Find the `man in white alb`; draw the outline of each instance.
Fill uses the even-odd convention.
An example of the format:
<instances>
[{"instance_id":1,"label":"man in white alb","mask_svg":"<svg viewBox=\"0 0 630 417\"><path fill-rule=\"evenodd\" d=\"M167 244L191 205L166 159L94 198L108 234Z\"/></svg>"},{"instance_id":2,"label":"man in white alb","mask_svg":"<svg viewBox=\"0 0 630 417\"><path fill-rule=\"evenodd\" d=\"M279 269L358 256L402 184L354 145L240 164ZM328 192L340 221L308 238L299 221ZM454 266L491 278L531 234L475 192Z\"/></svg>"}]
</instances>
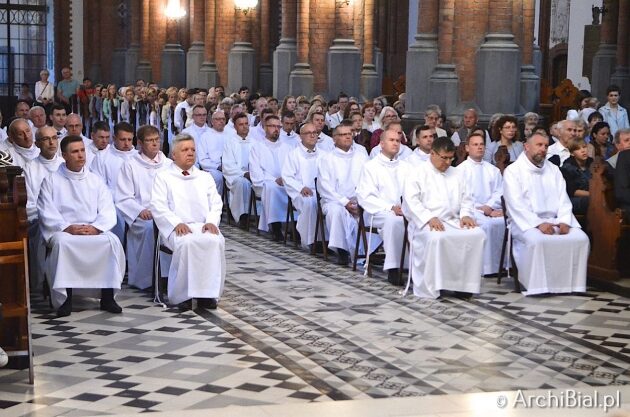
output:
<instances>
[{"instance_id":1,"label":"man in white alb","mask_svg":"<svg viewBox=\"0 0 630 417\"><path fill-rule=\"evenodd\" d=\"M31 129L26 119L19 118L12 121L8 128L8 137L6 141L3 141L0 150L8 153L12 159L12 164L24 168L32 160L39 156L40 150L34 143Z\"/></svg>"},{"instance_id":2,"label":"man in white alb","mask_svg":"<svg viewBox=\"0 0 630 417\"><path fill-rule=\"evenodd\" d=\"M218 228L223 205L211 175L198 169L195 165L196 160L194 140L189 135L181 134L173 139L173 164L156 176L152 192L150 208L154 220L160 232L160 238L173 252L172 259L168 275L168 297L171 304L186 303L193 298L197 299L201 307L215 309L223 289L226 270L225 251L225 241Z\"/></svg>"},{"instance_id":3,"label":"man in white alb","mask_svg":"<svg viewBox=\"0 0 630 417\"><path fill-rule=\"evenodd\" d=\"M212 127L206 130L199 139L195 138L196 146L197 162L199 167L213 176L218 193L222 195L223 189L222 157L226 139L231 135L225 131L226 118L225 113L221 110L217 110L212 115L211 119ZM198 111L200 110L193 109L193 118Z\"/></svg>"},{"instance_id":4,"label":"man in white alb","mask_svg":"<svg viewBox=\"0 0 630 417\"><path fill-rule=\"evenodd\" d=\"M371 160L365 164L357 186L357 197L359 205L364 209L366 216L366 223L377 228L383 240L385 255L385 260L383 268L388 274L388 281L395 285L403 285L399 281L401 275L399 271L404 232L404 224L401 205L402 187L405 176L404 167L398 157L401 145L401 139L395 129L387 129L380 135L380 152Z\"/></svg>"},{"instance_id":5,"label":"man in white alb","mask_svg":"<svg viewBox=\"0 0 630 417\"><path fill-rule=\"evenodd\" d=\"M154 247L153 218L150 208L151 194L153 183L157 174L169 167L172 162L160 150L161 144L159 131L156 127L149 125L144 125L137 132L139 151L123 163L116 186L114 197L116 206L128 226L127 239L128 284L139 289L146 289L152 285L153 261Z\"/></svg>"},{"instance_id":6,"label":"man in white alb","mask_svg":"<svg viewBox=\"0 0 630 417\"><path fill-rule=\"evenodd\" d=\"M43 237L47 245L51 250L46 262L46 274L52 294L52 302L57 311L57 316L62 317L70 315L72 310L72 289L101 289L100 309L113 313L120 313L123 309L114 301L114 290L120 289L125 269L125 256L121 243L110 231L116 223L116 214L112 195L101 178L85 169L85 147L81 138L77 136L64 137L61 143L62 156L65 161L58 170L45 178L42 184L37 205L39 219Z\"/></svg>"},{"instance_id":7,"label":"man in white alb","mask_svg":"<svg viewBox=\"0 0 630 417\"><path fill-rule=\"evenodd\" d=\"M511 230L514 241L514 257L519 271L518 279L526 287L525 294L585 292L586 288L586 278L589 249L589 240L572 213L572 204L567 194L565 181L559 169L544 158L547 156L548 138L539 134L533 134L526 142L524 152L504 171L504 193Z\"/></svg>"},{"instance_id":8,"label":"man in white alb","mask_svg":"<svg viewBox=\"0 0 630 417\"><path fill-rule=\"evenodd\" d=\"M86 168L91 170L91 167L96 155L105 150L109 147L110 137L110 130L109 123L102 121L97 121L92 124L91 143L86 148Z\"/></svg>"},{"instance_id":9,"label":"man in white alb","mask_svg":"<svg viewBox=\"0 0 630 417\"><path fill-rule=\"evenodd\" d=\"M485 152L485 137L480 133L473 133L467 138L466 150L469 157L455 168L465 179L467 187L471 191L475 209L474 216L476 222L486 234L486 239L483 258L483 275L499 273L499 266L505 229L505 223L501 207L501 197L503 193L502 178L500 171L493 165L483 160Z\"/></svg>"},{"instance_id":10,"label":"man in white alb","mask_svg":"<svg viewBox=\"0 0 630 417\"><path fill-rule=\"evenodd\" d=\"M450 139L442 137L434 140L429 162L420 164L411 169L403 187L403 211L409 222L409 239L411 243L410 267L410 277L413 281L413 290L415 295L422 298L439 298L441 290L454 291L456 296L468 297L473 293L479 293L481 285L482 261L485 233L475 223L473 201L463 177L451 167L456 148Z\"/></svg>"},{"instance_id":11,"label":"man in white alb","mask_svg":"<svg viewBox=\"0 0 630 417\"><path fill-rule=\"evenodd\" d=\"M312 123L305 123L300 130L301 143L289 152L282 168L282 177L286 191L292 201L293 206L299 213L296 227L301 239L302 248L305 248L313 244L316 238L315 233L317 214L317 202L315 192L315 182L317 175L317 164L323 153L316 148L317 138L317 133Z\"/></svg>"},{"instance_id":12,"label":"man in white alb","mask_svg":"<svg viewBox=\"0 0 630 417\"><path fill-rule=\"evenodd\" d=\"M432 146L434 139L433 129L426 125L415 127L411 137L415 136L416 147L412 153L404 161L412 166L416 166L421 163L429 161Z\"/></svg>"}]
</instances>

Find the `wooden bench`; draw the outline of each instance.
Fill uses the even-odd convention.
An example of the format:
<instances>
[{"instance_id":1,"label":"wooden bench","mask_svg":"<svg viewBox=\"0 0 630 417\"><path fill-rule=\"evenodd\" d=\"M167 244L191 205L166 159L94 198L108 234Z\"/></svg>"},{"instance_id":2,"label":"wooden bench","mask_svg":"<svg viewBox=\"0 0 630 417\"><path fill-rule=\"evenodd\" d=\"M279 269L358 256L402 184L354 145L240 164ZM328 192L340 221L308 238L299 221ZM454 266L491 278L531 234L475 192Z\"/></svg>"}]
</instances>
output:
<instances>
[{"instance_id":1,"label":"wooden bench","mask_svg":"<svg viewBox=\"0 0 630 417\"><path fill-rule=\"evenodd\" d=\"M597 161L591 166L592 176L589 186L589 203L587 215L588 223L587 229L591 239L591 249L588 264L587 277L603 281L614 281L626 276L630 276L630 241L627 231L630 231L630 225L625 222L623 211L617 208L614 193L614 184L606 175L606 164L602 161Z\"/></svg>"}]
</instances>

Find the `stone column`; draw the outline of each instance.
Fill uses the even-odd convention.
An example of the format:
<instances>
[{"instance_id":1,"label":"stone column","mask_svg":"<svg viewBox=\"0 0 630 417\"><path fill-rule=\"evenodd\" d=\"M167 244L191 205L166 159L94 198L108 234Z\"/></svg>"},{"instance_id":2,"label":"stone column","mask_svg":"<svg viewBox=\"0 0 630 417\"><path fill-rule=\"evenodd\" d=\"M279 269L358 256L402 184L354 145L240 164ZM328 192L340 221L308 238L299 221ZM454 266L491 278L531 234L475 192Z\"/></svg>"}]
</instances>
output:
<instances>
[{"instance_id":1,"label":"stone column","mask_svg":"<svg viewBox=\"0 0 630 417\"><path fill-rule=\"evenodd\" d=\"M251 16L256 12L253 10L237 10L235 16L235 25L236 40L230 50L228 57L228 91L233 92L237 91L242 86L250 87L250 91L254 91L256 87L255 82L256 78L255 53L251 40Z\"/></svg>"},{"instance_id":2,"label":"stone column","mask_svg":"<svg viewBox=\"0 0 630 417\"><path fill-rule=\"evenodd\" d=\"M540 80L534 62L534 30L535 8L535 0L523 0L522 5L523 27L522 58L522 62L520 78L520 103L524 111L537 111L540 95Z\"/></svg>"},{"instance_id":3,"label":"stone column","mask_svg":"<svg viewBox=\"0 0 630 417\"><path fill-rule=\"evenodd\" d=\"M628 23L628 19L630 16L630 0L619 0L618 26L616 56L616 64L615 71L611 77L610 83L619 86L621 90L621 94L620 101L622 106L627 107L630 102L630 72L628 66L628 38L629 34ZM602 102L606 100L603 94L600 98Z\"/></svg>"},{"instance_id":4,"label":"stone column","mask_svg":"<svg viewBox=\"0 0 630 417\"><path fill-rule=\"evenodd\" d=\"M438 104L441 108L447 114L453 113L456 109L459 99L459 83L453 62L454 38L454 26L455 0L444 0L439 2L439 33L437 62L428 82L428 99L430 104Z\"/></svg>"},{"instance_id":5,"label":"stone column","mask_svg":"<svg viewBox=\"0 0 630 417\"><path fill-rule=\"evenodd\" d=\"M216 0L207 0L205 7L205 59L199 70L199 85L210 88L218 85L218 71L216 66L215 57L216 22Z\"/></svg>"},{"instance_id":6,"label":"stone column","mask_svg":"<svg viewBox=\"0 0 630 417\"><path fill-rule=\"evenodd\" d=\"M140 60L136 68L136 79L144 79L147 83L152 81L152 69L150 60L151 50L150 40L151 36L151 0L142 0L142 11L140 24L141 28L141 41Z\"/></svg>"},{"instance_id":7,"label":"stone column","mask_svg":"<svg viewBox=\"0 0 630 417\"><path fill-rule=\"evenodd\" d=\"M606 89L610 83L610 78L617 64L616 57L618 24L619 20L617 19L619 6L619 0L604 0L603 5L607 10L602 19L600 39L600 46L593 59L591 89L592 94L600 99L600 101L605 102L606 96ZM627 25L627 22L622 22L622 25Z\"/></svg>"},{"instance_id":8,"label":"stone column","mask_svg":"<svg viewBox=\"0 0 630 417\"><path fill-rule=\"evenodd\" d=\"M205 54L204 41L204 20L205 16L204 11L204 0L193 0L189 2L191 6L190 17L192 21L190 33L191 45L186 55L186 86L189 88L208 88L200 83L200 69L203 62Z\"/></svg>"},{"instance_id":9,"label":"stone column","mask_svg":"<svg viewBox=\"0 0 630 417\"><path fill-rule=\"evenodd\" d=\"M297 2L293 0L282 0L281 13L281 36L279 44L274 52L273 59L273 95L281 101L289 92L289 80L291 72L297 60L297 45L296 41L297 31Z\"/></svg>"},{"instance_id":10,"label":"stone column","mask_svg":"<svg viewBox=\"0 0 630 417\"><path fill-rule=\"evenodd\" d=\"M477 54L476 70L476 80L477 102L483 114L489 115L498 112L515 114L520 112L520 88L514 88L520 85L521 61L521 54L512 34L512 0L497 0L492 2L489 11L489 22L492 33L488 33Z\"/></svg>"},{"instance_id":11,"label":"stone column","mask_svg":"<svg viewBox=\"0 0 630 417\"><path fill-rule=\"evenodd\" d=\"M92 79L94 83L100 82L102 79L101 56L100 52L101 48L100 24L99 23L87 25L87 21L86 24L89 29L90 54L91 62L87 73L88 77ZM99 22L99 12L100 8L98 3L91 3L86 4L88 12L88 22Z\"/></svg>"},{"instance_id":12,"label":"stone column","mask_svg":"<svg viewBox=\"0 0 630 417\"><path fill-rule=\"evenodd\" d=\"M141 0L129 0L130 8L129 18L130 30L130 44L126 51L125 68L125 80L126 84L135 84L136 78L136 68L138 64L140 56L140 45L141 23Z\"/></svg>"},{"instance_id":13,"label":"stone column","mask_svg":"<svg viewBox=\"0 0 630 417\"><path fill-rule=\"evenodd\" d=\"M114 36L114 48L111 57L111 82L115 84L118 87L125 85L126 81L126 57L127 59L125 40L127 36L129 10L126 9L126 6L122 7L120 5L124 5L124 1L119 1L117 8L117 13L114 18L117 23L116 28L120 36ZM106 2L100 2L102 6ZM103 16L107 16L105 13Z\"/></svg>"},{"instance_id":14,"label":"stone column","mask_svg":"<svg viewBox=\"0 0 630 417\"><path fill-rule=\"evenodd\" d=\"M430 103L428 95L429 87L429 80L438 61L438 44L439 0L418 0L418 15L417 32L414 43L410 45L407 53L406 70L406 109L403 118L409 120L409 125L418 123L424 118L424 111Z\"/></svg>"},{"instance_id":15,"label":"stone column","mask_svg":"<svg viewBox=\"0 0 630 417\"><path fill-rule=\"evenodd\" d=\"M258 78L258 86L261 91L266 94L272 94L273 90L273 69L271 64L270 43L270 39L269 35L270 29L270 0L261 0L260 29L261 42L260 47L260 62Z\"/></svg>"},{"instance_id":16,"label":"stone column","mask_svg":"<svg viewBox=\"0 0 630 417\"><path fill-rule=\"evenodd\" d=\"M166 41L161 54L161 64L160 69L161 77L160 84L165 87L172 86L183 87L186 83L186 73L185 69L186 63L186 55L180 43L179 19L165 16L166 22Z\"/></svg>"},{"instance_id":17,"label":"stone column","mask_svg":"<svg viewBox=\"0 0 630 417\"><path fill-rule=\"evenodd\" d=\"M297 62L291 73L289 80L289 94L296 96L303 95L310 97L313 93L314 77L309 62L309 46L310 24L310 0L298 0L297 33Z\"/></svg>"},{"instance_id":18,"label":"stone column","mask_svg":"<svg viewBox=\"0 0 630 417\"><path fill-rule=\"evenodd\" d=\"M358 97L360 93L360 77L358 76L361 72L361 54L355 43L353 36L353 7L360 2L346 4L345 2L335 1L335 27L336 31L335 38L328 52L327 63L328 95L334 98L342 91L349 95Z\"/></svg>"},{"instance_id":19,"label":"stone column","mask_svg":"<svg viewBox=\"0 0 630 417\"><path fill-rule=\"evenodd\" d=\"M364 8L363 47L363 65L361 73L361 91L362 99L367 101L372 99L379 95L381 87L378 82L379 79L374 62L374 22L375 0L364 0Z\"/></svg>"}]
</instances>

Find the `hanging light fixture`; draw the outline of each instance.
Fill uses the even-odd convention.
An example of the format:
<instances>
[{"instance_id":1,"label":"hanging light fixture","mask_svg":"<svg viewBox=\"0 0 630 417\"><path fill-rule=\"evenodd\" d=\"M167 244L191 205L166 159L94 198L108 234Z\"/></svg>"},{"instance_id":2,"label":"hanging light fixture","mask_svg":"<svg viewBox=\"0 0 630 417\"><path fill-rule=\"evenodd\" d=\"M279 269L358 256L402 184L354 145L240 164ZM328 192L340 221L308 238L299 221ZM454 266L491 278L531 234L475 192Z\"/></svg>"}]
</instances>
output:
<instances>
[{"instance_id":1,"label":"hanging light fixture","mask_svg":"<svg viewBox=\"0 0 630 417\"><path fill-rule=\"evenodd\" d=\"M250 10L254 10L257 6L258 2L258 0L234 0L234 5L236 12L241 11L246 15Z\"/></svg>"}]
</instances>

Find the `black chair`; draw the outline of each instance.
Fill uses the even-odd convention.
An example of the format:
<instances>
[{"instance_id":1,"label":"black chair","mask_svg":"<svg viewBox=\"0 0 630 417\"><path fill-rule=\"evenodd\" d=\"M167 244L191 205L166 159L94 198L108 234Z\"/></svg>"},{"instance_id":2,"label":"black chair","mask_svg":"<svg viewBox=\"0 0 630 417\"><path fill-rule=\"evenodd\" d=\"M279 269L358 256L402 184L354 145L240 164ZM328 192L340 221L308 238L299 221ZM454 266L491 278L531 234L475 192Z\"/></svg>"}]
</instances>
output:
<instances>
[{"instance_id":1,"label":"black chair","mask_svg":"<svg viewBox=\"0 0 630 417\"><path fill-rule=\"evenodd\" d=\"M315 256L317 243L321 243L323 255L323 259L327 261L327 251L328 253L327 243L325 235L325 225L324 216L321 204L321 197L317 189L317 179L315 179L315 189L317 204L317 213L315 233L315 240L311 248L311 254ZM321 233L321 240L319 240L319 236Z\"/></svg>"},{"instance_id":2,"label":"black chair","mask_svg":"<svg viewBox=\"0 0 630 417\"><path fill-rule=\"evenodd\" d=\"M291 227L292 239L294 242L294 246L298 248L298 242L297 233L294 214L294 209L291 198L289 196L288 199L287 210L286 214L284 234L284 243L286 246L287 240L287 236L289 231L289 227Z\"/></svg>"},{"instance_id":3,"label":"black chair","mask_svg":"<svg viewBox=\"0 0 630 417\"><path fill-rule=\"evenodd\" d=\"M504 196L501 197L501 202L504 218L505 229L500 260L499 269L497 276L497 284L501 285L501 280L505 272L505 276L509 276L509 270L504 269L504 263L506 259L506 255L510 255L510 262L512 266L514 275L514 286L516 292L521 292L520 285L518 278L518 272L513 253L513 240L508 228L509 221ZM507 254L508 243L510 248L509 254Z\"/></svg>"},{"instance_id":4,"label":"black chair","mask_svg":"<svg viewBox=\"0 0 630 417\"><path fill-rule=\"evenodd\" d=\"M357 237L354 251L353 266L352 270L356 272L358 258L362 258L368 260L369 256L368 252L369 252L367 233L377 233L377 228L370 225L366 227L364 219L364 209L358 204L358 226ZM369 277L372 277L372 264L368 262L366 266L367 268L367 273ZM359 246L362 239L363 241L364 255L359 256ZM383 245L381 244L379 248ZM374 251L378 250L378 248Z\"/></svg>"},{"instance_id":5,"label":"black chair","mask_svg":"<svg viewBox=\"0 0 630 417\"><path fill-rule=\"evenodd\" d=\"M231 214L229 204L229 192L225 178L224 176L222 180L223 182L223 190L222 195L223 205L223 209L226 213L226 220L228 225L231 225L231 219L232 221Z\"/></svg>"},{"instance_id":6,"label":"black chair","mask_svg":"<svg viewBox=\"0 0 630 417\"><path fill-rule=\"evenodd\" d=\"M248 218L246 230L249 231L250 227L252 213L254 215L256 228L256 234L260 236L260 231L258 227L259 219L260 217L258 213L257 206L257 201L261 201L261 197L257 196L252 185L250 197L250 201L248 214Z\"/></svg>"},{"instance_id":7,"label":"black chair","mask_svg":"<svg viewBox=\"0 0 630 417\"><path fill-rule=\"evenodd\" d=\"M403 244L401 252L399 271L400 276L398 277L401 283L403 279L403 272L405 264L405 255L408 250L410 250L410 243L408 239L408 221L405 216L403 216L404 226Z\"/></svg>"},{"instance_id":8,"label":"black chair","mask_svg":"<svg viewBox=\"0 0 630 417\"><path fill-rule=\"evenodd\" d=\"M165 305L161 298L165 294L161 271L160 260L160 251L172 256L173 252L169 248L164 245L160 244L160 238L159 231L154 221L154 255L153 259L154 263L153 276L153 282L154 302Z\"/></svg>"}]
</instances>

